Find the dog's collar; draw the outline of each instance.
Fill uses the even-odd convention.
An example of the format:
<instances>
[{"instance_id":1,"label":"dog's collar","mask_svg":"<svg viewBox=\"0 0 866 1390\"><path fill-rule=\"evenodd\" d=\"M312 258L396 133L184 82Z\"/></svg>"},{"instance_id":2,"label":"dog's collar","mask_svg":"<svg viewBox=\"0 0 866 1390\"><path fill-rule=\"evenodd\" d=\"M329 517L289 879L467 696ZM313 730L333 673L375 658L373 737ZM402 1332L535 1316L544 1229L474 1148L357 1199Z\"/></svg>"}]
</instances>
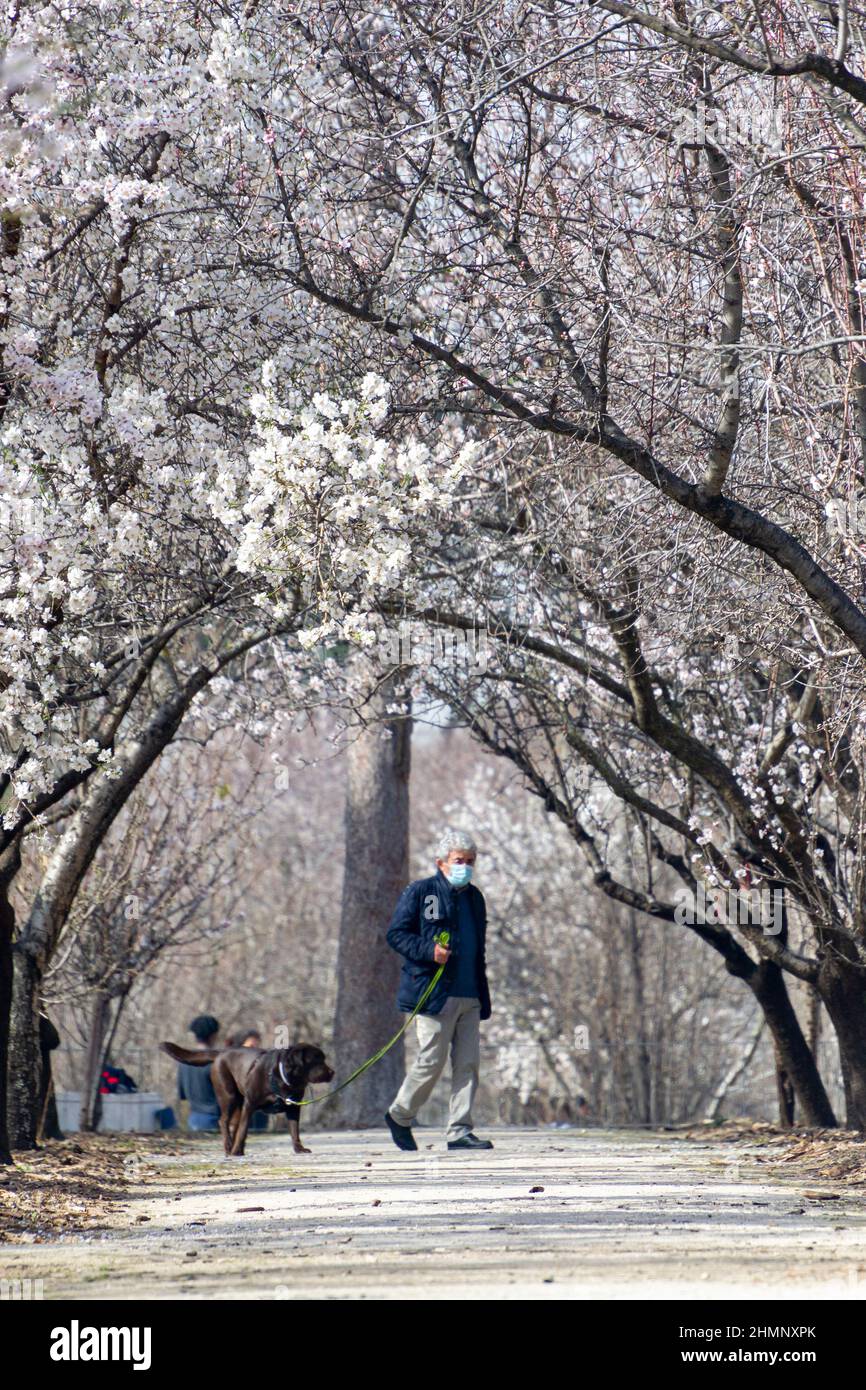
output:
<instances>
[{"instance_id":1,"label":"dog's collar","mask_svg":"<svg viewBox=\"0 0 866 1390\"><path fill-rule=\"evenodd\" d=\"M285 1073L281 1056L278 1062L278 1069L280 1077L284 1085L289 1089L291 1088L291 1083ZM280 1096L279 1098L286 1104L298 1105L301 1100L293 1100L290 1096L286 1097Z\"/></svg>"}]
</instances>

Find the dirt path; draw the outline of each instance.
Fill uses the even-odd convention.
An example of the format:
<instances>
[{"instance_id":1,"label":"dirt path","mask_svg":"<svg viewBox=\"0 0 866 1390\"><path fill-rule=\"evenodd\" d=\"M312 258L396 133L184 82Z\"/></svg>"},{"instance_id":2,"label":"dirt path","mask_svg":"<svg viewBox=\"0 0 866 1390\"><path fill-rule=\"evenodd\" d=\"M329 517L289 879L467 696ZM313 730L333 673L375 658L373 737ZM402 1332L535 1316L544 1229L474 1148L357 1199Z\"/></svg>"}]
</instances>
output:
<instances>
[{"instance_id":1,"label":"dirt path","mask_svg":"<svg viewBox=\"0 0 866 1390\"><path fill-rule=\"evenodd\" d=\"M866 1196L839 1183L812 1181L759 1166L747 1147L661 1135L592 1131L502 1129L488 1132L496 1145L491 1153L451 1153L439 1147L439 1134L418 1130L419 1153L403 1155L378 1133L312 1133L309 1155L294 1156L285 1135L253 1137L245 1160L224 1161L211 1139L183 1142L178 1155L145 1155L136 1165L131 1195L116 1207L108 1233L0 1248L0 1277L42 1279L45 1299L284 1298L561 1298L866 1297ZM838 1200L816 1200L805 1193L836 1193Z\"/></svg>"}]
</instances>

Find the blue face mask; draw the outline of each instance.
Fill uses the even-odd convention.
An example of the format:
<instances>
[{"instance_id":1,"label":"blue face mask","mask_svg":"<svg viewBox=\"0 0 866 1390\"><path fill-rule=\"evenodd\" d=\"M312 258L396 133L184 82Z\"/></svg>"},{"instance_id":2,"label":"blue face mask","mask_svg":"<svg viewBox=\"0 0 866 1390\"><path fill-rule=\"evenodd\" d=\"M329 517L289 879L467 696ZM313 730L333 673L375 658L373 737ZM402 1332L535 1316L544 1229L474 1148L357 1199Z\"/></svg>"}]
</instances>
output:
<instances>
[{"instance_id":1,"label":"blue face mask","mask_svg":"<svg viewBox=\"0 0 866 1390\"><path fill-rule=\"evenodd\" d=\"M471 880L473 866L466 864L454 864L449 867L447 875L448 879L452 886L459 888L468 885Z\"/></svg>"}]
</instances>

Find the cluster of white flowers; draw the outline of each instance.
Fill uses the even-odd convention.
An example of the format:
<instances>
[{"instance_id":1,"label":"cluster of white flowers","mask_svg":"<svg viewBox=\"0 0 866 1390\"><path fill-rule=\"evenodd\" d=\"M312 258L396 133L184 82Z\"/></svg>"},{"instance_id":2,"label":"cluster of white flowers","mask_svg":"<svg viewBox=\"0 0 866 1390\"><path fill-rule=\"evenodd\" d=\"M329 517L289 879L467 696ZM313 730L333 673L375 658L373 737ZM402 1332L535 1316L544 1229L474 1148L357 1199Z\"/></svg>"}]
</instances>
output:
<instances>
[{"instance_id":1,"label":"cluster of white flowers","mask_svg":"<svg viewBox=\"0 0 866 1390\"><path fill-rule=\"evenodd\" d=\"M262 389L249 400L257 442L245 460L225 461L208 496L215 515L238 540L234 561L239 572L259 575L267 585L264 594L279 611L288 587L298 587L321 619L307 629L302 640L310 646L338 633L368 646L376 637L363 615L372 596L409 587L431 546L424 544L435 529L435 515L453 507L457 486L479 457L480 445L467 441L455 452L448 442L433 448L415 439L391 441L376 431L388 414L388 383L371 372L359 383L357 396L339 399L325 392L314 393L309 403L290 390L282 398L276 387L277 366L270 360L262 368Z\"/></svg>"}]
</instances>

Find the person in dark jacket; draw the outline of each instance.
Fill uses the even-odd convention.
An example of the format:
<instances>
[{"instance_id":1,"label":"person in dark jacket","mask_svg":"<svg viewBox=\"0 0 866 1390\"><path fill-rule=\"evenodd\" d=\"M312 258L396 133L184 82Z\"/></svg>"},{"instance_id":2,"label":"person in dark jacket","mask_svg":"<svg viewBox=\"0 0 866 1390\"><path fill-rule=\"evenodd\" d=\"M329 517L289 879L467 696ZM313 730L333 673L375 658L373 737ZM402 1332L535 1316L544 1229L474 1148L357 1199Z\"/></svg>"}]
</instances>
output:
<instances>
[{"instance_id":1,"label":"person in dark jacket","mask_svg":"<svg viewBox=\"0 0 866 1390\"><path fill-rule=\"evenodd\" d=\"M101 1094L132 1093L138 1090L137 1084L124 1069L116 1066L107 1060L105 1068L101 1071L99 1090Z\"/></svg>"},{"instance_id":2,"label":"person in dark jacket","mask_svg":"<svg viewBox=\"0 0 866 1390\"><path fill-rule=\"evenodd\" d=\"M41 1061L41 1081L39 1099L39 1113L43 1118L41 1130L41 1138L62 1140L66 1137L60 1128L57 1110L55 1090L52 1072L51 1052L59 1047L61 1043L60 1036L55 1026L47 1016L39 1013L39 1042Z\"/></svg>"},{"instance_id":3,"label":"person in dark jacket","mask_svg":"<svg viewBox=\"0 0 866 1390\"><path fill-rule=\"evenodd\" d=\"M190 1063L179 1063L177 1071L178 1098L189 1102L188 1126L190 1130L219 1130L219 1106L210 1077L210 1069L203 1066L196 1066ZM216 1048L220 1024L213 1016L202 1015L194 1018L189 1026L200 1049Z\"/></svg>"},{"instance_id":4,"label":"person in dark jacket","mask_svg":"<svg viewBox=\"0 0 866 1390\"><path fill-rule=\"evenodd\" d=\"M395 1143L403 1150L418 1149L410 1125L432 1093L450 1052L452 1076L447 1141L449 1149L492 1149L492 1143L473 1134L472 1105L478 1087L480 1054L479 1022L491 1017L491 1005L486 973L486 907L483 895L471 882L477 852L473 838L465 831L450 829L444 833L437 848L436 875L412 882L402 893L387 932L387 943L404 957L397 1003L402 1011L412 1013L441 964L446 968L416 1017L419 1052L385 1117ZM448 933L448 946L436 941L444 931Z\"/></svg>"}]
</instances>

